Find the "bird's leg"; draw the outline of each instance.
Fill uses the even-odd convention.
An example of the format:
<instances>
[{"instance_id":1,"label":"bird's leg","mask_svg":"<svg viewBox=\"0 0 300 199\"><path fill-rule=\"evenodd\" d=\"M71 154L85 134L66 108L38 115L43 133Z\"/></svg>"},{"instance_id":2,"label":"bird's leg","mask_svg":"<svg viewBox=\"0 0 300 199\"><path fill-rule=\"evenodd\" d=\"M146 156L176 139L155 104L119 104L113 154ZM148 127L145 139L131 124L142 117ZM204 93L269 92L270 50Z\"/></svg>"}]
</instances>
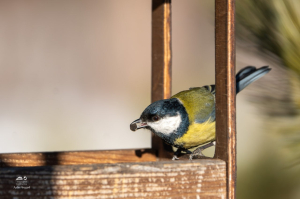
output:
<instances>
[{"instance_id":1,"label":"bird's leg","mask_svg":"<svg viewBox=\"0 0 300 199\"><path fill-rule=\"evenodd\" d=\"M192 160L194 158L192 157L196 155L203 156L204 156L202 153L203 150L212 146L216 146L215 145L216 142L214 141L212 142L211 142L207 144L197 148L197 149L192 152L192 154L190 154L190 158L188 159Z\"/></svg>"},{"instance_id":2,"label":"bird's leg","mask_svg":"<svg viewBox=\"0 0 300 199\"><path fill-rule=\"evenodd\" d=\"M187 149L178 148L176 151L175 153L174 151L174 155L172 159L173 160L177 160L180 158L176 157L181 154L182 151L186 153L187 154L192 154L192 152Z\"/></svg>"},{"instance_id":3,"label":"bird's leg","mask_svg":"<svg viewBox=\"0 0 300 199\"><path fill-rule=\"evenodd\" d=\"M181 154L181 148L179 148L175 151L177 152L174 152L174 154L172 160L177 160L180 158L176 157Z\"/></svg>"},{"instance_id":4,"label":"bird's leg","mask_svg":"<svg viewBox=\"0 0 300 199\"><path fill-rule=\"evenodd\" d=\"M185 154L192 154L192 152L190 150L186 149L183 151L187 153Z\"/></svg>"}]
</instances>

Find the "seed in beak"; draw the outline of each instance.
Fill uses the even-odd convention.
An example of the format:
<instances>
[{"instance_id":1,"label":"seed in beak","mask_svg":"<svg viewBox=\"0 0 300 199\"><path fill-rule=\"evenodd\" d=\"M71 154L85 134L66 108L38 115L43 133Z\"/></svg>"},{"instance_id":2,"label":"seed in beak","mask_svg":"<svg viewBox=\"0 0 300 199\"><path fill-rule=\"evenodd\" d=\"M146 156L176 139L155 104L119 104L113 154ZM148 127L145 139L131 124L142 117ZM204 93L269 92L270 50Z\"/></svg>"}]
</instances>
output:
<instances>
[{"instance_id":1,"label":"seed in beak","mask_svg":"<svg viewBox=\"0 0 300 199\"><path fill-rule=\"evenodd\" d=\"M131 125L130 123L130 130L132 131L136 131L137 130L137 126L136 123L132 123Z\"/></svg>"},{"instance_id":2,"label":"seed in beak","mask_svg":"<svg viewBox=\"0 0 300 199\"><path fill-rule=\"evenodd\" d=\"M147 123L146 122L142 122L142 120L140 119L138 119L134 121L130 124L130 129L133 131L135 131L139 129L147 126Z\"/></svg>"}]
</instances>

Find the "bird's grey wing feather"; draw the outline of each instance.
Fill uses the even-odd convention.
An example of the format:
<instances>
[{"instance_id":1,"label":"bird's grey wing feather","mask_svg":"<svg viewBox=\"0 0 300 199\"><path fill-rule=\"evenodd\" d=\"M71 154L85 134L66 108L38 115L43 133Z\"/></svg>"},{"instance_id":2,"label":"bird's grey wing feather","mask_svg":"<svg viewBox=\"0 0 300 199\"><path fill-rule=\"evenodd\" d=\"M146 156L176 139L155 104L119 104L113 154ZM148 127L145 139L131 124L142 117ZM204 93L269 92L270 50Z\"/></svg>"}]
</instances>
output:
<instances>
[{"instance_id":1,"label":"bird's grey wing feather","mask_svg":"<svg viewBox=\"0 0 300 199\"><path fill-rule=\"evenodd\" d=\"M237 73L236 78L236 93L238 93L246 87L253 82L257 80L263 76L271 70L268 66L264 66L260 68L256 69L256 67L252 66L248 66L246 67Z\"/></svg>"},{"instance_id":2,"label":"bird's grey wing feather","mask_svg":"<svg viewBox=\"0 0 300 199\"><path fill-rule=\"evenodd\" d=\"M196 112L196 116L195 121L197 123L203 123L209 121L207 120L214 121L215 121L215 85L208 85L201 87L206 89L204 90L206 91L204 95L202 93L203 102L200 102L200 103L198 107L201 107L201 109L198 109L200 110Z\"/></svg>"}]
</instances>

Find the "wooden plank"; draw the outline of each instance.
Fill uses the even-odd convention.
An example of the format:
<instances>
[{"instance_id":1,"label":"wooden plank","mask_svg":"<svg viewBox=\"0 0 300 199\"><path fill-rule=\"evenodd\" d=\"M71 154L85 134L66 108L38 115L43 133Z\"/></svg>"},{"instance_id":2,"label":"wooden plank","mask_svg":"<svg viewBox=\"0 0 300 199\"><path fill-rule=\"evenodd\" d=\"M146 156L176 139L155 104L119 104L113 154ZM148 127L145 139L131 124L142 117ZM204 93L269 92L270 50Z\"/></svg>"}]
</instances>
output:
<instances>
[{"instance_id":1,"label":"wooden plank","mask_svg":"<svg viewBox=\"0 0 300 199\"><path fill-rule=\"evenodd\" d=\"M31 198L53 198L57 199L76 198L99 198L103 199L110 198L199 198L203 199L216 198L225 198L226 194L226 168L224 160L213 160L174 161L163 161L147 163L100 164L94 165L78 165L20 168L4 168L0 169L0 198L4 199L9 198L20 198L24 199ZM23 180L16 180L20 176ZM25 175L27 180L23 179Z\"/></svg>"},{"instance_id":2,"label":"wooden plank","mask_svg":"<svg viewBox=\"0 0 300 199\"><path fill-rule=\"evenodd\" d=\"M152 84L151 101L154 102L162 99L166 99L171 97L171 59L172 55L171 46L171 0L152 0ZM165 148L172 149L163 143L161 139L153 135L152 138L152 148L158 151L158 156L162 158L162 157L166 157L170 158L172 156L163 149Z\"/></svg>"},{"instance_id":3,"label":"wooden plank","mask_svg":"<svg viewBox=\"0 0 300 199\"><path fill-rule=\"evenodd\" d=\"M4 154L0 154L0 167L25 167L36 166L59 165L75 165L88 164L111 163L134 162L143 162L156 161L156 155L154 150L110 150L112 151L106 150L108 151L86 151L64 152L55 152L33 153L24 153Z\"/></svg>"},{"instance_id":4,"label":"wooden plank","mask_svg":"<svg viewBox=\"0 0 300 199\"><path fill-rule=\"evenodd\" d=\"M215 157L226 161L227 167L227 199L235 199L236 181L236 107L235 64L235 0L215 0L215 58L216 76L216 150Z\"/></svg>"}]
</instances>

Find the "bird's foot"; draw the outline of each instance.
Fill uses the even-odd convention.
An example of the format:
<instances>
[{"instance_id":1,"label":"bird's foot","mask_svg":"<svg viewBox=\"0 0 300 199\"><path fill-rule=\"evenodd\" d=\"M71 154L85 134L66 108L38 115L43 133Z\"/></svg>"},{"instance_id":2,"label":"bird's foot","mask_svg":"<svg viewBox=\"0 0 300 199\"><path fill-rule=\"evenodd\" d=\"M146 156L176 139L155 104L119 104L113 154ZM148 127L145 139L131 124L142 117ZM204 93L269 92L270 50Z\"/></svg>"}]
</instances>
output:
<instances>
[{"instance_id":1,"label":"bird's foot","mask_svg":"<svg viewBox=\"0 0 300 199\"><path fill-rule=\"evenodd\" d=\"M192 154L192 152L187 149L178 148L176 152L174 154L172 160L174 161L175 160L179 160L178 156L182 155L181 154L181 151L185 152L187 154Z\"/></svg>"},{"instance_id":2,"label":"bird's foot","mask_svg":"<svg viewBox=\"0 0 300 199\"><path fill-rule=\"evenodd\" d=\"M174 160L178 160L179 158L178 159L177 155L174 155L172 159L174 162Z\"/></svg>"},{"instance_id":3,"label":"bird's foot","mask_svg":"<svg viewBox=\"0 0 300 199\"><path fill-rule=\"evenodd\" d=\"M207 156L203 155L202 151L207 148L212 147L210 146L215 146L215 141L211 142L207 144L200 147L199 147L190 154L189 159L192 160L194 156L206 157Z\"/></svg>"},{"instance_id":4,"label":"bird's foot","mask_svg":"<svg viewBox=\"0 0 300 199\"><path fill-rule=\"evenodd\" d=\"M202 154L202 150L200 148L199 150L200 147L196 149L195 152L194 150L192 154L190 154L189 159L190 160L192 160L194 156L206 157Z\"/></svg>"}]
</instances>

